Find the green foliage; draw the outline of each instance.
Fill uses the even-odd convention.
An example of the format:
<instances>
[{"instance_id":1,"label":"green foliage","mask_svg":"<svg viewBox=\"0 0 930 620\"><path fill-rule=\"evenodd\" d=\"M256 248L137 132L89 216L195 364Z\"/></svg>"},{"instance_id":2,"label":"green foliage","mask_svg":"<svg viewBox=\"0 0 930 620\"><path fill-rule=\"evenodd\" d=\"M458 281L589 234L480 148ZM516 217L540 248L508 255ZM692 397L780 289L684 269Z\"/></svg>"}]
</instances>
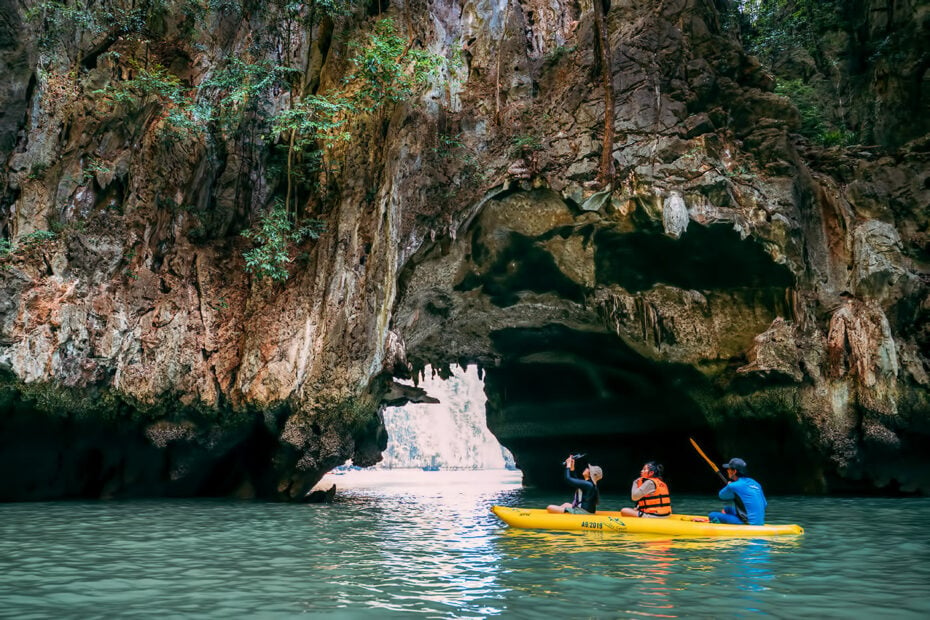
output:
<instances>
[{"instance_id":1,"label":"green foliage","mask_svg":"<svg viewBox=\"0 0 930 620\"><path fill-rule=\"evenodd\" d=\"M33 6L25 12L25 17L39 32L39 43L44 49L59 44L67 44L80 39L73 34L83 32L95 35L107 32L117 35L139 34L145 31L152 20L163 15L168 9L165 0L149 0L138 4L132 3L125 7L121 2L113 1L97 3L92 0L46 0Z\"/></svg>"},{"instance_id":2,"label":"green foliage","mask_svg":"<svg viewBox=\"0 0 930 620\"><path fill-rule=\"evenodd\" d=\"M189 88L175 75L158 63L143 65L137 61L130 59L129 64L135 71L131 79L108 85L104 88L93 93L101 96L112 104L124 106L130 110L137 111L150 104L160 105L164 109L163 122L159 127L160 138L171 141L179 141L204 132L211 117L211 111L208 107L196 104L188 94Z\"/></svg>"},{"instance_id":3,"label":"green foliage","mask_svg":"<svg viewBox=\"0 0 930 620\"><path fill-rule=\"evenodd\" d=\"M288 238L291 232L292 225L285 210L280 207L276 206L261 216L258 226L245 231L241 234L257 244L255 248L244 253L247 272L255 274L261 279L266 278L276 281L282 281L287 279L289 275L286 266L290 262Z\"/></svg>"},{"instance_id":4,"label":"green foliage","mask_svg":"<svg viewBox=\"0 0 930 620\"><path fill-rule=\"evenodd\" d=\"M293 131L296 137L292 147L295 152L310 151L320 140L325 143L348 140L351 136L345 129L348 114L355 110L350 100L337 95L328 97L311 95L306 97L293 108L281 111L273 119L272 129L276 137L288 136Z\"/></svg>"},{"instance_id":5,"label":"green foliage","mask_svg":"<svg viewBox=\"0 0 930 620\"><path fill-rule=\"evenodd\" d=\"M290 276L286 266L292 261L290 255L293 245L305 239L317 239L324 229L324 224L317 220L310 220L296 230L282 204L276 203L273 207L261 215L258 225L243 232L242 235L253 241L257 246L243 253L247 272L257 275L261 280L266 278L276 281L284 281Z\"/></svg>"},{"instance_id":6,"label":"green foliage","mask_svg":"<svg viewBox=\"0 0 930 620\"><path fill-rule=\"evenodd\" d=\"M105 174L111 172L111 169L94 158L89 158L83 169L82 180L85 183L100 174Z\"/></svg>"},{"instance_id":7,"label":"green foliage","mask_svg":"<svg viewBox=\"0 0 930 620\"><path fill-rule=\"evenodd\" d=\"M544 59L545 64L550 65L554 65L561 61L565 56L573 54L576 50L578 46L564 46L560 45L552 49L545 54Z\"/></svg>"},{"instance_id":8,"label":"green foliage","mask_svg":"<svg viewBox=\"0 0 930 620\"><path fill-rule=\"evenodd\" d=\"M787 98L793 102L799 111L801 119L800 133L805 136L812 137L823 131L825 123L824 114L817 91L811 86L800 80L782 80L777 83L775 93Z\"/></svg>"},{"instance_id":9,"label":"green foliage","mask_svg":"<svg viewBox=\"0 0 930 620\"><path fill-rule=\"evenodd\" d=\"M45 230L38 230L20 237L20 244L26 248L37 246L43 244L48 241L55 239L57 235L53 231Z\"/></svg>"},{"instance_id":10,"label":"green foliage","mask_svg":"<svg viewBox=\"0 0 930 620\"><path fill-rule=\"evenodd\" d=\"M300 30L311 28L323 16L348 15L356 0L276 0L257 4L234 0L184 0L173 8L182 14L184 23L175 33L194 45L208 13L234 16L255 13L268 25L243 55L230 57L200 85L186 84L166 66L170 63L159 56L167 7L166 0L143 0L129 4L121 0L41 0L29 13L35 29L47 36L49 44L88 43L88 32L96 45L107 37L125 41L132 34L143 35L146 45L122 45L109 53L130 77L89 93L122 110L130 124L144 117L146 131L155 126L160 138L175 143L212 129L239 130L235 135L256 150L267 148L269 138L287 157L268 162L267 173L286 176L287 188L282 203L262 214L256 226L244 233L255 245L245 255L247 270L261 278L286 279L294 243L320 235L321 225L314 221L301 223L296 217L311 190L312 173L323 171L323 154L329 145L350 139L349 122L358 113L369 113L413 95L437 75L444 58L425 50L417 40L400 35L392 18L379 19L350 43L350 73L341 90L309 93L295 44ZM84 183L108 169L91 159L81 171ZM280 111L268 103L287 91L292 107ZM450 151L461 143L444 145ZM200 101L216 101L211 108ZM44 172L37 168L33 173L37 177Z\"/></svg>"},{"instance_id":11,"label":"green foliage","mask_svg":"<svg viewBox=\"0 0 930 620\"><path fill-rule=\"evenodd\" d=\"M37 31L39 35L38 40L40 47L48 48L58 43L63 39L65 34L79 30L94 33L105 31L105 26L100 20L95 10L78 2L71 3L53 0L38 3L25 11L25 18Z\"/></svg>"},{"instance_id":12,"label":"green foliage","mask_svg":"<svg viewBox=\"0 0 930 620\"><path fill-rule=\"evenodd\" d=\"M145 66L134 60L130 60L129 65L133 68L134 75L131 79L108 85L104 89L98 90L93 93L101 96L113 103L139 108L145 104L156 100L165 104L190 105L190 99L186 96L184 87L179 78L170 72L160 64L155 63Z\"/></svg>"},{"instance_id":13,"label":"green foliage","mask_svg":"<svg viewBox=\"0 0 930 620\"><path fill-rule=\"evenodd\" d=\"M242 0L206 0L206 3L209 9L217 13L226 15L239 18L243 12Z\"/></svg>"},{"instance_id":14,"label":"green foliage","mask_svg":"<svg viewBox=\"0 0 930 620\"><path fill-rule=\"evenodd\" d=\"M795 48L803 48L816 57L819 52L819 43L822 33L828 30L839 28L842 24L845 8L839 0L741 0L738 5L744 24L744 39L750 52L756 55L768 66L773 66L780 56Z\"/></svg>"},{"instance_id":15,"label":"green foliage","mask_svg":"<svg viewBox=\"0 0 930 620\"><path fill-rule=\"evenodd\" d=\"M819 143L826 147L835 146L848 146L855 143L857 139L856 133L847 129L826 129L819 134L816 139Z\"/></svg>"},{"instance_id":16,"label":"green foliage","mask_svg":"<svg viewBox=\"0 0 930 620\"><path fill-rule=\"evenodd\" d=\"M177 142L190 139L192 135L200 135L206 132L207 124L210 120L210 108L189 102L189 101L180 107L171 108L165 117L164 124L159 127L159 134L161 138L168 141Z\"/></svg>"},{"instance_id":17,"label":"green foliage","mask_svg":"<svg viewBox=\"0 0 930 620\"><path fill-rule=\"evenodd\" d=\"M456 150L464 148L465 145L461 138L460 134L454 136L446 134L440 134L438 138L438 146L434 148L434 152L441 158L446 158L452 155Z\"/></svg>"},{"instance_id":18,"label":"green foliage","mask_svg":"<svg viewBox=\"0 0 930 620\"><path fill-rule=\"evenodd\" d=\"M373 29L364 40L350 43L355 52L351 59L355 69L345 80L353 90L355 99L361 108L370 112L387 102L398 102L412 95L415 89L425 84L436 75L443 62L443 57L413 46L413 41L407 42L397 34L393 19L384 18L376 22Z\"/></svg>"},{"instance_id":19,"label":"green foliage","mask_svg":"<svg viewBox=\"0 0 930 620\"><path fill-rule=\"evenodd\" d=\"M357 0L314 0L313 4L317 10L330 17L345 16L350 14L353 6Z\"/></svg>"},{"instance_id":20,"label":"green foliage","mask_svg":"<svg viewBox=\"0 0 930 620\"><path fill-rule=\"evenodd\" d=\"M844 99L837 83L823 79L806 81L797 78L798 73L791 69L797 62L791 56L808 54L820 68L834 61L826 57L823 50L825 37L829 40L829 33L849 29L847 6L839 0L741 0L737 3L742 34L748 50L757 56L776 76L787 67L789 79L778 78L776 93L788 98L797 106L801 119L800 133L815 142L825 146L848 145L855 141L857 135L846 128L842 103Z\"/></svg>"},{"instance_id":21,"label":"green foliage","mask_svg":"<svg viewBox=\"0 0 930 620\"><path fill-rule=\"evenodd\" d=\"M800 80L781 80L777 84L774 92L791 100L800 112L801 122L799 133L822 145L829 146L848 145L854 141L855 137L854 133L844 128L837 128L828 119L828 115L825 105L824 95L812 86Z\"/></svg>"},{"instance_id":22,"label":"green foliage","mask_svg":"<svg viewBox=\"0 0 930 620\"><path fill-rule=\"evenodd\" d=\"M222 94L218 101L218 108L215 118L228 128L242 122L247 113L255 111L263 98L269 96L275 88L282 88L297 70L266 61L250 63L233 56L226 66L216 72L200 86L201 91L217 91Z\"/></svg>"},{"instance_id":23,"label":"green foliage","mask_svg":"<svg viewBox=\"0 0 930 620\"><path fill-rule=\"evenodd\" d=\"M44 174L48 168L48 164L42 162L34 163L30 170L29 174L26 178L33 180L41 178Z\"/></svg>"},{"instance_id":24,"label":"green foliage","mask_svg":"<svg viewBox=\"0 0 930 620\"><path fill-rule=\"evenodd\" d=\"M529 134L522 134L514 136L511 140L511 156L516 157L525 157L530 155L534 152L542 150L543 146L540 140L537 136Z\"/></svg>"},{"instance_id":25,"label":"green foliage","mask_svg":"<svg viewBox=\"0 0 930 620\"><path fill-rule=\"evenodd\" d=\"M47 242L57 238L57 233L49 230L39 230L19 237L18 243L4 238L0 240L0 258L5 258L21 250L28 250L42 245Z\"/></svg>"}]
</instances>

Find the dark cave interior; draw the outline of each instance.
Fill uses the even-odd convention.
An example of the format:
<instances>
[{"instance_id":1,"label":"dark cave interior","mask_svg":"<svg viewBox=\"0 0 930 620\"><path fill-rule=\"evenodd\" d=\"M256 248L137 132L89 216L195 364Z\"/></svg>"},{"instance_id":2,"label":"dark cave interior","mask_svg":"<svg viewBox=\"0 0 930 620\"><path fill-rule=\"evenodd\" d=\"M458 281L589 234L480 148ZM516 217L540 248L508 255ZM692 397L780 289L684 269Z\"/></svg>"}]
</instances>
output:
<instances>
[{"instance_id":1,"label":"dark cave interior","mask_svg":"<svg viewBox=\"0 0 930 620\"><path fill-rule=\"evenodd\" d=\"M708 420L695 398L714 394L715 387L705 377L688 365L655 362L642 357L612 334L574 331L555 325L536 330L505 330L494 334L495 347L506 356L499 366L485 370L488 426L503 444L513 452L528 485L549 488L562 487L560 462L570 453L583 452L605 469L604 490L625 491L645 461L655 460L665 464L667 480L680 491L705 492L719 487L717 476L689 444L692 437L720 464L732 456L743 456L764 478L771 493L810 492L804 485L805 434L796 421L773 417L762 420L729 420L722 424Z\"/></svg>"}]
</instances>

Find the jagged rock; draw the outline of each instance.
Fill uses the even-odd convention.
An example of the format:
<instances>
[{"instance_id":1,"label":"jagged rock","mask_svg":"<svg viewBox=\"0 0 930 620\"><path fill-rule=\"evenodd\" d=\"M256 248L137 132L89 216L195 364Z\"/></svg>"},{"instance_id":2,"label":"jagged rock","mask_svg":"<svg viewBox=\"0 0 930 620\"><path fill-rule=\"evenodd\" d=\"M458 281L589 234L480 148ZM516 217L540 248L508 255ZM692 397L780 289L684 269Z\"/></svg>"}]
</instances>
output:
<instances>
[{"instance_id":1,"label":"jagged rock","mask_svg":"<svg viewBox=\"0 0 930 620\"><path fill-rule=\"evenodd\" d=\"M755 337L753 347L748 353L750 363L739 368L736 372L743 373L757 373L766 377L774 375L782 375L798 383L804 378L804 374L800 367L801 359L799 352L799 346L794 327L786 322L783 318L778 317L773 322L769 329Z\"/></svg>"},{"instance_id":2,"label":"jagged rock","mask_svg":"<svg viewBox=\"0 0 930 620\"><path fill-rule=\"evenodd\" d=\"M327 489L316 489L311 491L303 498L303 502L316 504L323 503L332 503L335 497L336 491L336 485L334 484Z\"/></svg>"},{"instance_id":3,"label":"jagged rock","mask_svg":"<svg viewBox=\"0 0 930 620\"><path fill-rule=\"evenodd\" d=\"M357 465L375 463L386 442L377 411L400 395L390 375L411 376L430 363L442 375L451 364L477 363L486 371L489 421L534 484L545 481L569 445L600 453L608 487L663 445L680 490L707 486L694 477L686 436L702 433L718 453L752 453L771 490L930 489L928 473L892 465L921 459L927 434L928 250L926 117L893 115L911 97L898 80L918 67L910 50L880 90L859 92L849 115L891 147L912 140L900 151L824 149L793 136L801 118L790 101L773 93L773 78L720 25L716 2L615 3L609 8L610 67L600 67L589 5L554 2L467 4L438 0L395 21L403 40L453 59L422 92L346 119L351 140L333 142L288 182L269 116L292 107L292 86L326 97L351 73L352 39L373 21L364 8L295 30L286 45L276 37L272 4L246 22L207 10L208 28L188 28L195 17L167 6L145 58L175 76L181 91L128 110L94 93L137 77L134 37L88 29L41 51L19 5L3 2L0 39L0 151L6 164L0 196L0 268L0 499L217 494L300 501L324 472L352 457ZM241 117L171 139L169 117L183 96L216 108L229 93L207 82L245 50L257 67L294 60L293 80L251 95ZM287 282L262 281L246 272L243 253L255 247L242 234L274 200L289 197L289 212L326 220L321 236L292 249ZM596 193L606 110L599 76L612 70L614 131L611 189ZM914 40L921 27L911 7L880 28L871 12L851 15L871 46L890 27ZM804 471L778 467L786 454L804 456Z\"/></svg>"},{"instance_id":4,"label":"jagged rock","mask_svg":"<svg viewBox=\"0 0 930 620\"><path fill-rule=\"evenodd\" d=\"M674 238L680 237L687 229L689 218L687 208L681 195L676 192L672 192L665 200L663 207L663 211L662 220L665 233Z\"/></svg>"}]
</instances>

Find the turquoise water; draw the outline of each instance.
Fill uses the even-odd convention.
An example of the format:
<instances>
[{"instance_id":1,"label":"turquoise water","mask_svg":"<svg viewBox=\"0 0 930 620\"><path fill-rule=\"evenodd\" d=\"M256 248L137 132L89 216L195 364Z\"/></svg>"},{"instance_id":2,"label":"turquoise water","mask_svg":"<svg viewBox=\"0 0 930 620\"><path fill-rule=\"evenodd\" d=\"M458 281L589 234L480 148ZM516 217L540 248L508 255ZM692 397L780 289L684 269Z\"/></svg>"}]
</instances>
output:
<instances>
[{"instance_id":1,"label":"turquoise water","mask_svg":"<svg viewBox=\"0 0 930 620\"><path fill-rule=\"evenodd\" d=\"M930 499L817 498L771 497L769 522L800 522L807 530L805 536L779 539L737 540L664 539L593 533L566 533L512 530L487 511L492 504L539 506L567 498L521 489L507 474L463 472L364 473L333 478L341 489L338 504L294 505L225 501L64 502L0 505L0 616L17 618L110 616L257 617L313 616L351 618L385 615L428 618L533 617L592 618L706 618L757 617L790 618L930 618L930 547L926 527L930 514ZM678 512L705 512L718 506L711 497L678 497ZM626 504L620 496L604 498L604 507L614 509Z\"/></svg>"}]
</instances>

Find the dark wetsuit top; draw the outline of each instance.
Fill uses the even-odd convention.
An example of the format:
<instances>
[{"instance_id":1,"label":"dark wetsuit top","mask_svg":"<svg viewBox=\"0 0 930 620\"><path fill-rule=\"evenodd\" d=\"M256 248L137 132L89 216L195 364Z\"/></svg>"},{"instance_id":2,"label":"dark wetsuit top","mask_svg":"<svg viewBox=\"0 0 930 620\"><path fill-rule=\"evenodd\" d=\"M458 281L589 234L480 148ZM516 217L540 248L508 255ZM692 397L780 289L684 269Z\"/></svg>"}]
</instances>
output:
<instances>
[{"instance_id":1,"label":"dark wetsuit top","mask_svg":"<svg viewBox=\"0 0 930 620\"><path fill-rule=\"evenodd\" d=\"M591 481L572 477L570 468L566 467L565 472L566 481L573 487L581 491L581 499L578 506L590 513L595 513L597 504L599 500L599 492L596 485Z\"/></svg>"}]
</instances>

